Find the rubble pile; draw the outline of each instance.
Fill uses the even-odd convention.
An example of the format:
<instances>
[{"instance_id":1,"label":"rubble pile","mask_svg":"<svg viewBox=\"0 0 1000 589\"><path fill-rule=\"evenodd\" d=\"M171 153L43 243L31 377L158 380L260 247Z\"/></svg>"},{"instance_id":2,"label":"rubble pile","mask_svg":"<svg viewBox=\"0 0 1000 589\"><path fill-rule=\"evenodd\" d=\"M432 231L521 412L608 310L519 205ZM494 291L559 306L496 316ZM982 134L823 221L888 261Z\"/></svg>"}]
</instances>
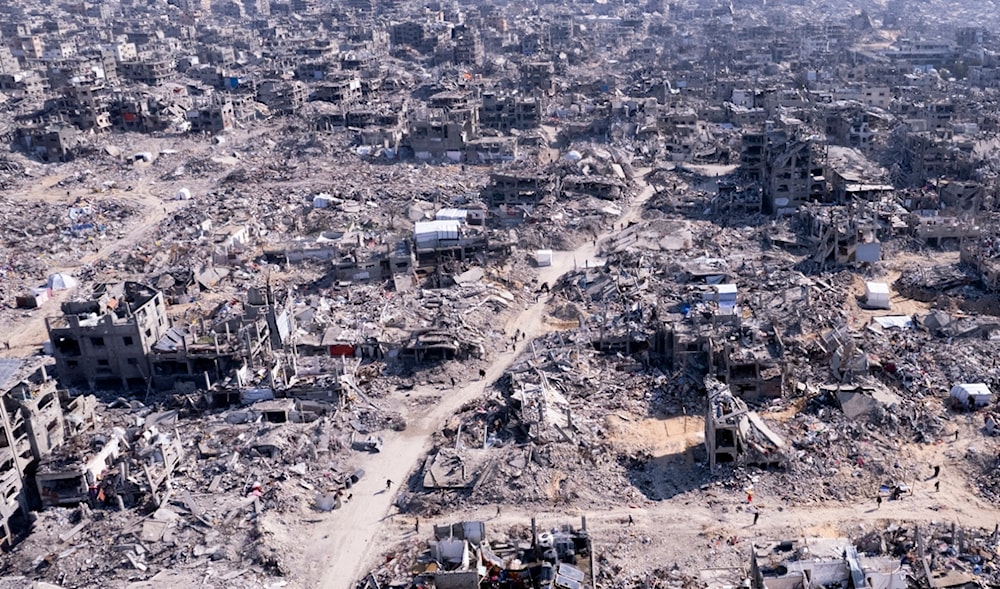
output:
<instances>
[{"instance_id":1,"label":"rubble pile","mask_svg":"<svg viewBox=\"0 0 1000 589\"><path fill-rule=\"evenodd\" d=\"M275 519L326 509L326 497L336 497L337 508L363 472L349 467L348 442L342 437L349 426L334 423L344 418L312 415L307 423L272 423L276 410L259 403L248 410L229 410L193 420L175 410L157 412L133 400L131 408L100 410L96 423L120 439L119 455L108 463L121 474L81 488L84 502L75 508L60 508L61 504L79 502L81 498L66 494L69 487L42 485L42 502L54 502L34 524L40 533L32 534L5 568L55 583L77 585L131 578L137 572L153 578L180 569L197 578L216 577L237 586L251 586L290 572L285 563L289 546L276 544L269 529L277 524ZM40 480L53 481L55 473L65 471L90 450L67 445L40 465ZM380 423L362 414L356 427L378 432ZM95 551L107 550L115 558L94 558ZM92 432L93 439L111 443L106 437Z\"/></svg>"},{"instance_id":2,"label":"rubble pile","mask_svg":"<svg viewBox=\"0 0 1000 589\"><path fill-rule=\"evenodd\" d=\"M26 202L20 199L0 198L0 220L4 220L0 233L0 242L4 243L2 271L0 275L0 287L4 304L15 307L15 297L42 283L53 268L62 268L74 265L83 257L97 251L107 242L121 236L138 219L139 211L137 206L123 199L103 199L93 203L83 199L70 204L62 204L38 201Z\"/></svg>"},{"instance_id":3,"label":"rubble pile","mask_svg":"<svg viewBox=\"0 0 1000 589\"><path fill-rule=\"evenodd\" d=\"M530 528L517 524L499 532L492 525L489 534L483 521L468 521L433 527L433 540L414 542L387 555L384 565L371 572L355 586L359 589L369 589L389 583L410 586L448 586L452 583L476 580L476 568L484 570L486 579L500 586L529 583L555 582L562 586L595 587L595 575L592 565L592 540L584 522L581 530L566 524L546 531L538 530L533 519Z\"/></svg>"},{"instance_id":4,"label":"rubble pile","mask_svg":"<svg viewBox=\"0 0 1000 589\"><path fill-rule=\"evenodd\" d=\"M626 415L645 415L652 395L663 395L664 382L656 387L654 377L628 371L614 359L603 357L582 341L564 341L564 334L553 334L532 342L532 347L546 353L525 355L510 368L508 375L495 384L494 395L456 415L444 431L423 474L424 490L454 489L458 492L445 497L436 492L429 496L409 495L409 509L434 513L443 509L442 501L458 501L472 505L517 502L523 504L561 503L592 506L606 505L611 498L631 497L637 501L642 495L629 482L628 462L608 437L605 420L610 411Z\"/></svg>"},{"instance_id":5,"label":"rubble pile","mask_svg":"<svg viewBox=\"0 0 1000 589\"><path fill-rule=\"evenodd\" d=\"M0 479L0 568L22 579L70 586L112 585L321 586L363 569L376 552L359 531L377 532L391 504L409 518L511 504L541 511L640 509L654 518L695 505L750 516L753 491L803 519L886 496L948 514L953 507L913 492L931 464L948 457L947 491L966 503L997 498L996 455L1000 269L998 144L1000 19L989 4L952 1L825 2L454 3L288 0L50 3L27 0L2 8L0 130L11 152L0 157L0 448L8 449ZM491 542L476 521L434 529L434 542L399 554L362 581L362 586L515 587L518 575L545 586L667 587L801 585L807 560L745 542L712 510L695 547L629 531L596 556L585 529L519 530ZM937 527L920 537L908 523L825 555L851 582L900 587L908 574L935 588L992 580L995 539L970 541ZM742 573L724 583L694 573L707 563L701 548ZM384 491L353 497L366 468L388 479ZM934 553L927 566L886 570L886 553L914 563ZM302 564L290 537L309 545Z\"/></svg>"}]
</instances>

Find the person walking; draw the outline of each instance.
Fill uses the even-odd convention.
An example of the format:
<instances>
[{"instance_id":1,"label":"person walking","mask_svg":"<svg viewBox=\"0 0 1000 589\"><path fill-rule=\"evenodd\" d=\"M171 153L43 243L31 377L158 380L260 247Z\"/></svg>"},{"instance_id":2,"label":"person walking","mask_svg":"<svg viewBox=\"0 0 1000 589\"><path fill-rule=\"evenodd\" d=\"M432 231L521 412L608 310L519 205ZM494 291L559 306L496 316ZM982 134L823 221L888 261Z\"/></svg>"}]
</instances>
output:
<instances>
[{"instance_id":1,"label":"person walking","mask_svg":"<svg viewBox=\"0 0 1000 589\"><path fill-rule=\"evenodd\" d=\"M499 518L501 515L501 508L499 504L498 504L496 508L496 512L495 517Z\"/></svg>"},{"instance_id":2,"label":"person walking","mask_svg":"<svg viewBox=\"0 0 1000 589\"><path fill-rule=\"evenodd\" d=\"M935 482L934 486L935 492L939 492L940 481L939 480Z\"/></svg>"},{"instance_id":3,"label":"person walking","mask_svg":"<svg viewBox=\"0 0 1000 589\"><path fill-rule=\"evenodd\" d=\"M392 483L391 479L387 479L386 484L386 491L387 491L391 488L392 484Z\"/></svg>"},{"instance_id":4,"label":"person walking","mask_svg":"<svg viewBox=\"0 0 1000 589\"><path fill-rule=\"evenodd\" d=\"M629 513L628 520L628 526L630 526L634 525L634 520L632 515L630 514Z\"/></svg>"},{"instance_id":5,"label":"person walking","mask_svg":"<svg viewBox=\"0 0 1000 589\"><path fill-rule=\"evenodd\" d=\"M934 469L933 475L932 478L937 478L939 475L940 469L940 465L934 465L933 469Z\"/></svg>"},{"instance_id":6,"label":"person walking","mask_svg":"<svg viewBox=\"0 0 1000 589\"><path fill-rule=\"evenodd\" d=\"M877 509L880 509L882 502L882 498L881 494L876 495Z\"/></svg>"},{"instance_id":7,"label":"person walking","mask_svg":"<svg viewBox=\"0 0 1000 589\"><path fill-rule=\"evenodd\" d=\"M420 523L419 517L416 517L415 520L415 532L418 533L419 533L419 529Z\"/></svg>"},{"instance_id":8,"label":"person walking","mask_svg":"<svg viewBox=\"0 0 1000 589\"><path fill-rule=\"evenodd\" d=\"M758 522L760 515L760 510L756 509L754 513L754 517L752 525L754 525L755 526Z\"/></svg>"}]
</instances>

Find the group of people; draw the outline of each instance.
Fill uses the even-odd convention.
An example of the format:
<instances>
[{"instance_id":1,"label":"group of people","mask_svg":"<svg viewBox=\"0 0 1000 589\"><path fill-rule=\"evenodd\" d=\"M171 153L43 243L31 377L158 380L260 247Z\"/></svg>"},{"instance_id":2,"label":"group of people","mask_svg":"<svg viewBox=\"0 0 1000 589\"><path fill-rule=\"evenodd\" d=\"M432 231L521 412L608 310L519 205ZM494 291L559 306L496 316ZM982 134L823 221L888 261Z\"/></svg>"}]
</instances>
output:
<instances>
[{"instance_id":1,"label":"group of people","mask_svg":"<svg viewBox=\"0 0 1000 589\"><path fill-rule=\"evenodd\" d=\"M936 479L933 486L935 492L940 492L940 480L938 479L941 469L940 465L932 465L932 473L929 479ZM890 492L890 499L895 500L899 500L904 492L902 487L898 485L895 485ZM880 491L876 496L876 509L880 509L884 497ZM957 431L956 433L956 440L957 438Z\"/></svg>"}]
</instances>

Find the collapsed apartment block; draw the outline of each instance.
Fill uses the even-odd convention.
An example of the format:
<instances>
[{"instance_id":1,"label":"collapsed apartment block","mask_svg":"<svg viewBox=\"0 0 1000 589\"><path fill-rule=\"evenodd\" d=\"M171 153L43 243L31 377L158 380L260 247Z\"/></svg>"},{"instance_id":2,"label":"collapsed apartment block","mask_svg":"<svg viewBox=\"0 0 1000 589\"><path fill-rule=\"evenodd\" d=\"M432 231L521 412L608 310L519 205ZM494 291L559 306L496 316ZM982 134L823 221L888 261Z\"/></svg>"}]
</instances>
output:
<instances>
[{"instance_id":1,"label":"collapsed apartment block","mask_svg":"<svg viewBox=\"0 0 1000 589\"><path fill-rule=\"evenodd\" d=\"M783 361L784 348L779 331L774 324L761 325L754 322L741 322L734 334L728 338L722 346L719 373L720 380L729 386L731 391L744 401L754 402L782 397L785 391L787 365Z\"/></svg>"},{"instance_id":2,"label":"collapsed apartment block","mask_svg":"<svg viewBox=\"0 0 1000 589\"><path fill-rule=\"evenodd\" d=\"M882 245L879 237L881 225L873 213L856 207L809 205L801 208L798 217L805 229L802 234L804 246L812 252L811 260L818 265L845 265L858 262L875 263L882 259Z\"/></svg>"},{"instance_id":3,"label":"collapsed apartment block","mask_svg":"<svg viewBox=\"0 0 1000 589\"><path fill-rule=\"evenodd\" d=\"M745 133L741 139L741 168L751 180L758 182L763 186L761 211L781 216L793 214L801 205L811 201L824 201L827 193L827 183L824 173L823 161L817 144L809 137L800 137L795 129L775 129L760 133Z\"/></svg>"},{"instance_id":4,"label":"collapsed apartment block","mask_svg":"<svg viewBox=\"0 0 1000 589\"><path fill-rule=\"evenodd\" d=\"M233 103L229 100L212 99L187 111L186 115L190 133L200 133L215 134L234 129L235 123L235 113Z\"/></svg>"},{"instance_id":5,"label":"collapsed apartment block","mask_svg":"<svg viewBox=\"0 0 1000 589\"><path fill-rule=\"evenodd\" d=\"M537 97L531 96L522 97L516 94L505 94L497 92L483 92L481 96L481 105L479 109L479 121L482 126L507 133L513 129L526 130L537 128L541 122L541 117L544 107L544 102Z\"/></svg>"},{"instance_id":6,"label":"collapsed apartment block","mask_svg":"<svg viewBox=\"0 0 1000 589\"><path fill-rule=\"evenodd\" d=\"M855 201L866 201L875 202L892 195L894 187L886 182L887 172L869 159L861 152L852 148L836 146L828 146L826 150L825 176L829 182L829 197L833 203L845 204Z\"/></svg>"},{"instance_id":7,"label":"collapsed apartment block","mask_svg":"<svg viewBox=\"0 0 1000 589\"><path fill-rule=\"evenodd\" d=\"M60 380L66 385L84 383L92 390L100 384L116 381L124 388L132 386L147 388L152 384L153 368L150 355L153 346L170 328L163 295L148 286L133 282L95 286L90 299L64 302L61 307L63 316L46 318L46 326Z\"/></svg>"},{"instance_id":8,"label":"collapsed apartment block","mask_svg":"<svg viewBox=\"0 0 1000 589\"><path fill-rule=\"evenodd\" d=\"M469 143L480 138L479 121L479 111L472 96L465 92L439 92L430 97L426 108L415 110L411 113L405 143L418 160L437 159L445 158L454 162L466 161L465 151Z\"/></svg>"},{"instance_id":9,"label":"collapsed apartment block","mask_svg":"<svg viewBox=\"0 0 1000 589\"><path fill-rule=\"evenodd\" d=\"M156 505L161 502L161 493L167 480L185 455L180 436L176 430L177 411L147 414L138 427L128 429L118 428L83 435L79 432L65 444L39 463L35 480L43 507L76 505L82 503L97 505L114 505L121 509L135 504L150 496Z\"/></svg>"},{"instance_id":10,"label":"collapsed apartment block","mask_svg":"<svg viewBox=\"0 0 1000 589\"><path fill-rule=\"evenodd\" d=\"M489 538L484 522L470 521L434 527L434 539L428 542L426 551L416 556L412 583L416 585L430 584L441 589L479 589L484 586L508 589L531 586L558 589L592 589L596 586L596 567L593 554L592 539L586 525L586 519L582 517L580 530L566 524L547 531L539 530L534 519L530 523L530 538ZM371 574L359 584L359 589L378 589L383 572L379 570Z\"/></svg>"},{"instance_id":11,"label":"collapsed apartment block","mask_svg":"<svg viewBox=\"0 0 1000 589\"><path fill-rule=\"evenodd\" d=\"M46 322L60 381L66 386L85 384L92 390L99 386L120 386L127 390L171 389L183 381L207 385L226 377L233 369L253 370L268 366L270 378L276 378L284 372L283 363L264 360L272 357L272 350L283 348L292 330L287 297L277 298L273 292L250 289L245 305L222 304L210 318L210 326L203 320L189 326L173 326L168 318L163 292L136 282L97 285L90 299L62 303L62 317L47 317Z\"/></svg>"},{"instance_id":12,"label":"collapsed apartment block","mask_svg":"<svg viewBox=\"0 0 1000 589\"><path fill-rule=\"evenodd\" d=\"M786 445L783 439L766 425L756 412L749 410L745 402L733 395L728 386L712 378L706 378L704 382L706 389L707 408L705 420L705 444L709 459L709 467L713 471L717 464L727 463L738 464L753 464L761 466L780 465L785 459L784 452Z\"/></svg>"},{"instance_id":13,"label":"collapsed apartment block","mask_svg":"<svg viewBox=\"0 0 1000 589\"><path fill-rule=\"evenodd\" d=\"M910 586L912 572L909 564L901 564L896 556L862 556L858 548L846 539L825 539L813 538L799 541L789 541L755 546L750 555L750 571L749 586L753 589L767 589L829 587L834 585L864 587L875 589L903 589Z\"/></svg>"},{"instance_id":14,"label":"collapsed apartment block","mask_svg":"<svg viewBox=\"0 0 1000 589\"><path fill-rule=\"evenodd\" d=\"M973 268L986 289L992 292L1000 291L1000 240L994 235L985 235L978 238L963 240L960 250L960 258L961 262Z\"/></svg>"},{"instance_id":15,"label":"collapsed apartment block","mask_svg":"<svg viewBox=\"0 0 1000 589\"><path fill-rule=\"evenodd\" d=\"M18 534L27 528L29 511L45 504L45 495L40 484L38 472L52 456L61 452L64 444L75 436L93 427L96 400L92 397L63 398L57 390L55 381L48 378L44 367L21 379L25 364L20 360L0 360L0 430L0 457L3 461L0 482L0 549L9 549Z\"/></svg>"},{"instance_id":16,"label":"collapsed apartment block","mask_svg":"<svg viewBox=\"0 0 1000 589\"><path fill-rule=\"evenodd\" d=\"M294 318L291 311L291 300L287 293L251 287L247 292L245 300L222 303L210 316L188 325L171 327L152 346L149 358L154 372L153 381L156 388L166 390L180 386L202 386L226 397L226 389L217 390L215 384L232 376L240 388L246 388L259 381L270 387L289 382L294 375L294 348L278 353L288 345L294 329Z\"/></svg>"},{"instance_id":17,"label":"collapsed apartment block","mask_svg":"<svg viewBox=\"0 0 1000 589\"><path fill-rule=\"evenodd\" d=\"M425 490L446 489L464 489L474 493L481 489L487 489L512 471L521 474L528 466L539 447L550 445L586 446L590 445L589 432L575 424L569 402L544 372L536 370L526 374L510 373L510 389L504 396L502 405L489 412L476 414L474 422L451 422L446 428L446 434L455 437L456 445L439 448L427 459L423 467L422 485ZM473 447L463 443L463 435L483 429L483 440ZM512 442L517 443L513 460L510 456Z\"/></svg>"},{"instance_id":18,"label":"collapsed apartment block","mask_svg":"<svg viewBox=\"0 0 1000 589\"><path fill-rule=\"evenodd\" d=\"M18 130L19 143L24 150L34 155L44 162L67 162L73 160L78 154L80 150L80 143L75 130L67 126L54 125L38 128L22 128Z\"/></svg>"},{"instance_id":19,"label":"collapsed apartment block","mask_svg":"<svg viewBox=\"0 0 1000 589\"><path fill-rule=\"evenodd\" d=\"M531 207L555 190L554 180L548 175L524 171L512 172L492 172L488 185L483 189L481 198L491 212L495 213L496 217L501 224L517 223L524 219Z\"/></svg>"},{"instance_id":20,"label":"collapsed apartment block","mask_svg":"<svg viewBox=\"0 0 1000 589\"><path fill-rule=\"evenodd\" d=\"M3 430L0 440L0 467L0 521L1 547L7 550L14 541L14 535L26 526L29 506L29 499L25 490L26 469L32 464L34 458L24 417L16 407L16 402L5 395L0 406L0 426ZM0 360L0 383L6 391L7 384L21 366L20 360Z\"/></svg>"},{"instance_id":21,"label":"collapsed apartment block","mask_svg":"<svg viewBox=\"0 0 1000 589\"><path fill-rule=\"evenodd\" d=\"M302 82L294 80L265 80L258 87L257 97L259 101L267 106L269 114L276 116L283 116L298 112L306 102L307 96L306 86Z\"/></svg>"},{"instance_id":22,"label":"collapsed apartment block","mask_svg":"<svg viewBox=\"0 0 1000 589\"><path fill-rule=\"evenodd\" d=\"M430 264L435 265L443 259L451 259L464 260L472 254L490 249L489 234L484 231L478 231L458 219L438 219L433 221L423 221L415 223L413 232L414 252L418 267L424 267Z\"/></svg>"},{"instance_id":23,"label":"collapsed apartment block","mask_svg":"<svg viewBox=\"0 0 1000 589\"><path fill-rule=\"evenodd\" d=\"M175 78L176 72L174 65L170 60L160 59L152 59L148 60L123 61L119 64L118 73L122 79L153 87L160 86Z\"/></svg>"}]
</instances>

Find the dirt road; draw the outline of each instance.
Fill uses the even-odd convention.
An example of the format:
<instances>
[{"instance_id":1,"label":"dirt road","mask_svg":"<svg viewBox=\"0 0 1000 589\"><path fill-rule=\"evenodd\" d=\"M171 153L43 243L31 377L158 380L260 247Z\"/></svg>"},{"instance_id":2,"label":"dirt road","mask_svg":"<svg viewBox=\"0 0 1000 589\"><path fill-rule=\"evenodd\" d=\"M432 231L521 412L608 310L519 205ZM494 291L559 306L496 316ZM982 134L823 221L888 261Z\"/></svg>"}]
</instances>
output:
<instances>
[{"instance_id":1,"label":"dirt road","mask_svg":"<svg viewBox=\"0 0 1000 589\"><path fill-rule=\"evenodd\" d=\"M91 200L99 200L103 196L118 198L123 194L127 195L131 203L138 208L137 216L121 238L109 240L96 250L80 258L75 264L49 268L50 273L67 273L73 276L80 266L91 264L123 252L127 252L148 236L155 227L166 217L168 208L160 198L150 193L148 189L148 181L144 181L133 191L127 193L115 192L108 195L88 195ZM44 307L23 313L22 318L6 329L4 338L10 345L10 349L0 349L0 356L13 357L24 357L32 355L48 337L45 325L45 317L58 315L60 304L75 294L73 290L55 291L53 298L46 303ZM65 200L72 201L75 196L69 196ZM171 203L173 207L184 206Z\"/></svg>"},{"instance_id":2,"label":"dirt road","mask_svg":"<svg viewBox=\"0 0 1000 589\"><path fill-rule=\"evenodd\" d=\"M318 517L308 533L309 539L305 544L304 562L307 568L304 586L331 589L345 589L351 587L357 578L366 571L377 552L371 539L378 538L391 513L393 501L400 487L430 448L432 434L465 403L482 395L486 385L499 378L531 341L544 331L544 308L548 297L542 297L513 318L505 327L507 333L512 334L518 329L527 334L528 338L517 343L515 349L499 353L486 371L486 378L470 382L456 390L416 389L412 395L442 395L441 401L424 415L410 415L407 431L385 434L382 452L365 465L366 477L352 489L353 499L344 508ZM598 238L598 246L589 241L574 250L554 252L551 266L539 270L539 282L555 283L562 275L578 266L603 264L597 256L600 242L613 233L607 232ZM640 180L646 169L638 173L640 192L617 222L629 222L638 218L642 205L653 195L653 189ZM393 484L387 492L385 483L391 480Z\"/></svg>"},{"instance_id":3,"label":"dirt road","mask_svg":"<svg viewBox=\"0 0 1000 589\"><path fill-rule=\"evenodd\" d=\"M721 538L839 536L847 532L847 527L886 521L952 521L967 525L992 526L998 514L966 485L963 477L942 477L940 491L934 491L933 480L916 481L913 495L877 506L872 495L838 505L786 506L771 498L757 494L753 504L763 512L757 525L752 525L753 515L741 493L696 489L662 501L650 501L606 511L584 513L574 509L558 508L543 514L506 505L498 518L492 506L461 514L462 518L482 519L491 525L522 524L532 516L538 517L541 525L570 522L584 514L598 539L598 549L632 541L655 557L651 561L665 562L696 553L692 546L710 547ZM366 465L367 476L353 489L353 500L342 509L317 517L306 533L303 586L346 589L374 565L382 543L413 537L414 518L395 514L393 500L431 446L431 436L461 405L482 395L486 385L500 377L531 340L545 330L544 299L528 306L505 326L508 334L519 328L530 336L513 350L497 354L484 379L471 382L455 390L433 387L414 390L411 395L441 396L441 401L423 415L410 415L407 431L385 435L383 451ZM555 252L552 266L539 270L539 281L551 284L576 266L601 264L594 242L587 242L573 251ZM965 451L959 442L947 448L925 449L918 458L947 463L947 454ZM652 196L652 189L646 185L618 223L636 220L644 202ZM627 526L628 516L633 515L635 526ZM738 559L739 550L725 553ZM386 481L394 483L387 492Z\"/></svg>"},{"instance_id":4,"label":"dirt road","mask_svg":"<svg viewBox=\"0 0 1000 589\"><path fill-rule=\"evenodd\" d=\"M431 523L443 524L459 520L476 520L485 522L490 530L502 535L507 525L523 529L530 518L535 517L541 529L569 524L578 525L584 515L597 551L612 564L627 564L629 575L677 564L687 573L695 573L706 568L736 568L745 570L748 542L855 536L862 530L884 529L891 523L916 524L942 523L991 530L1000 518L997 510L968 487L963 477L951 471L949 458L965 452L976 443L964 435L959 441L921 446L920 458L931 464L943 464L940 478L931 478L930 466L922 479L911 482L914 492L896 501L885 500L879 507L873 495L838 503L788 505L778 498L757 492L749 505L744 493L719 487L695 488L665 500L618 506L612 509L582 510L571 507L554 507L541 511L505 505L499 518L491 505L422 522L429 528ZM389 546L401 541L423 541L428 533L413 534L413 518L397 516L378 538ZM755 526L753 513L760 508L761 517ZM934 483L939 480L941 489L935 489ZM635 524L628 524L630 515Z\"/></svg>"}]
</instances>

